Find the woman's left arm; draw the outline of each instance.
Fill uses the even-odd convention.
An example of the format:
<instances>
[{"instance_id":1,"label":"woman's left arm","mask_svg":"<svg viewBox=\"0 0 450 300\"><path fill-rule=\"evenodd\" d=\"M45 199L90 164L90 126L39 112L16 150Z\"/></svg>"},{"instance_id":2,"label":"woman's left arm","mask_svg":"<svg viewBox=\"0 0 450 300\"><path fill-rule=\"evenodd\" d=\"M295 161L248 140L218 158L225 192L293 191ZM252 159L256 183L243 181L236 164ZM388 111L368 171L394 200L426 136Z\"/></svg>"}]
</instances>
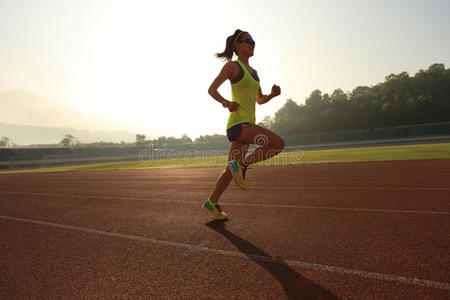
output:
<instances>
[{"instance_id":1,"label":"woman's left arm","mask_svg":"<svg viewBox=\"0 0 450 300\"><path fill-rule=\"evenodd\" d=\"M256 100L258 104L263 104L268 102L273 98L279 95L280 95L281 91L280 87L278 85L274 85L273 84L271 93L268 95L263 95L260 87L259 89Z\"/></svg>"}]
</instances>

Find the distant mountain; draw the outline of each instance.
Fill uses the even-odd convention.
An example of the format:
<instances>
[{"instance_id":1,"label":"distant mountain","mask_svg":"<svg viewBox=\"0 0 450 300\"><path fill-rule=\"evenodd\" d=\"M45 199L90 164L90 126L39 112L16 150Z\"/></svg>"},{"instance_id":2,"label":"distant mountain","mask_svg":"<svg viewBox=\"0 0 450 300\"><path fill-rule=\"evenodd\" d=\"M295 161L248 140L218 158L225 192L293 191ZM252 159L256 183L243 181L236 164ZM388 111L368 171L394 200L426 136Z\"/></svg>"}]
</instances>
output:
<instances>
[{"instance_id":1,"label":"distant mountain","mask_svg":"<svg viewBox=\"0 0 450 300\"><path fill-rule=\"evenodd\" d=\"M90 142L105 141L118 142L122 141L130 142L135 140L135 134L130 132L120 131L119 125L107 119L93 115L84 114L57 103L52 102L28 92L19 90L0 93L0 137L7 136L15 143L19 145L58 143L63 138L65 134L71 134L77 138L80 142Z\"/></svg>"},{"instance_id":2,"label":"distant mountain","mask_svg":"<svg viewBox=\"0 0 450 300\"><path fill-rule=\"evenodd\" d=\"M22 125L26 125L52 127L70 127L79 129L96 130L118 130L118 125L110 120L98 116L85 114L69 108L61 104L55 103L33 94L25 91L18 90L0 93L0 121L4 123Z\"/></svg>"},{"instance_id":3,"label":"distant mountain","mask_svg":"<svg viewBox=\"0 0 450 300\"><path fill-rule=\"evenodd\" d=\"M79 141L83 143L100 142L100 141L107 142L116 142L118 143L122 141L131 142L136 140L134 133L122 131L94 131L74 129L73 128L32 126L22 125L16 125L0 123L0 137L6 137L11 138L12 142L20 146L41 144L57 144L63 139L66 134L70 134L76 138Z\"/></svg>"}]
</instances>

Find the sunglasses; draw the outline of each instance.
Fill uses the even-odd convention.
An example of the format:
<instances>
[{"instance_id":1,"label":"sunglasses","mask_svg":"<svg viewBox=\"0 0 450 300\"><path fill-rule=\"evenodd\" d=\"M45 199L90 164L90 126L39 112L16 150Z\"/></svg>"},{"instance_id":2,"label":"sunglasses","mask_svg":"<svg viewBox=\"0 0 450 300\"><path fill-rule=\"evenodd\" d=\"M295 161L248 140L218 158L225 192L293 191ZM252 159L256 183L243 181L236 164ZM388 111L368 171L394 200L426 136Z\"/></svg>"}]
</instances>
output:
<instances>
[{"instance_id":1,"label":"sunglasses","mask_svg":"<svg viewBox=\"0 0 450 300\"><path fill-rule=\"evenodd\" d=\"M247 39L239 41L239 43L245 42L246 43L251 45L255 45L255 41L254 40L249 38L250 39Z\"/></svg>"}]
</instances>

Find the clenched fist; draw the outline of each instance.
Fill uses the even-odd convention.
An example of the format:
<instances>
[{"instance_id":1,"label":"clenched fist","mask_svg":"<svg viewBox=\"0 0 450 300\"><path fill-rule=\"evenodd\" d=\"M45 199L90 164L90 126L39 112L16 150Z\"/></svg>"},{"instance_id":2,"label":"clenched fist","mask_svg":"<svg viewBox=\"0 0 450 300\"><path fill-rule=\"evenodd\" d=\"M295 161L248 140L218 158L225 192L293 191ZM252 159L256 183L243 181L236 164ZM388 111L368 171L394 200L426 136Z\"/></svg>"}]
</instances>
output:
<instances>
[{"instance_id":1,"label":"clenched fist","mask_svg":"<svg viewBox=\"0 0 450 300\"><path fill-rule=\"evenodd\" d=\"M273 85L272 88L271 94L274 98L275 97L281 94L281 90L280 86L276 85Z\"/></svg>"}]
</instances>

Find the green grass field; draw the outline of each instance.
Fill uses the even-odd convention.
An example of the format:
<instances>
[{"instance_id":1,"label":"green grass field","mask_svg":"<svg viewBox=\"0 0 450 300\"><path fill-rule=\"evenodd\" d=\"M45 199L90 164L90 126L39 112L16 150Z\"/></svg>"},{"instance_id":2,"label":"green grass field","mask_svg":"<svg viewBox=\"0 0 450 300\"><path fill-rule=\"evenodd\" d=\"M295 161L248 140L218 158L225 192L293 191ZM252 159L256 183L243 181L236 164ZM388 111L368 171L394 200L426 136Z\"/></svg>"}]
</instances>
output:
<instances>
[{"instance_id":1,"label":"green grass field","mask_svg":"<svg viewBox=\"0 0 450 300\"><path fill-rule=\"evenodd\" d=\"M349 162L383 161L398 160L439 159L450 159L450 143L438 143L434 144L427 144L377 147L351 148L343 149L315 150L292 152L284 152L273 158L256 165L286 165L299 164L322 163ZM205 167L224 166L227 160L225 156L210 156L208 157L200 157L180 158L169 160L157 160L142 162L126 162L95 164L29 169L12 170L0 171L0 174L17 173L65 172L70 171L85 171L139 169L160 168L184 168Z\"/></svg>"}]
</instances>

